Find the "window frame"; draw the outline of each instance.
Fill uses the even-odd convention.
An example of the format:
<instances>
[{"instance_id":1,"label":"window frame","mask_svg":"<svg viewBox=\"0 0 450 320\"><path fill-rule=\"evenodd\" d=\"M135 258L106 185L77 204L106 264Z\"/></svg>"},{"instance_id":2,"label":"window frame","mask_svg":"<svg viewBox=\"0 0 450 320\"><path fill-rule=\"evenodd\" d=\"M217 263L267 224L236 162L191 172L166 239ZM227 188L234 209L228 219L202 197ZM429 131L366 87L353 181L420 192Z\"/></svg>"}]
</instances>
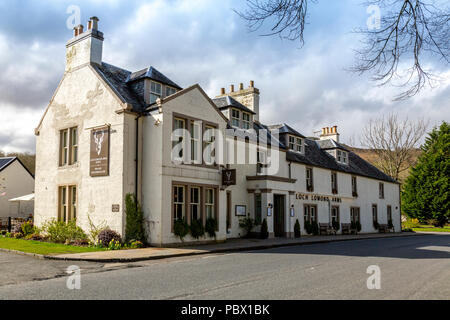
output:
<instances>
[{"instance_id":1,"label":"window frame","mask_svg":"<svg viewBox=\"0 0 450 320\"><path fill-rule=\"evenodd\" d=\"M240 110L233 108L231 108L231 124L233 127L240 128L241 126L241 114ZM237 125L234 123L237 122ZM236 116L235 114L236 112Z\"/></svg>"},{"instance_id":2,"label":"window frame","mask_svg":"<svg viewBox=\"0 0 450 320\"><path fill-rule=\"evenodd\" d=\"M243 111L242 114L242 127L244 130L248 130L251 129L251 114ZM245 116L248 116L248 120L245 119Z\"/></svg>"},{"instance_id":3,"label":"window frame","mask_svg":"<svg viewBox=\"0 0 450 320\"><path fill-rule=\"evenodd\" d=\"M57 220L61 222L68 223L73 220L77 220L78 196L78 187L74 183L70 185L58 185L58 197L57 216Z\"/></svg>"},{"instance_id":4,"label":"window frame","mask_svg":"<svg viewBox=\"0 0 450 320\"><path fill-rule=\"evenodd\" d=\"M288 145L290 150L296 152L303 154L304 152L304 140L303 138L292 135L288 135Z\"/></svg>"},{"instance_id":5,"label":"window frame","mask_svg":"<svg viewBox=\"0 0 450 320\"><path fill-rule=\"evenodd\" d=\"M335 171L331 172L331 185L332 193L334 194L338 194L338 176L337 172L333 172Z\"/></svg>"},{"instance_id":6,"label":"window frame","mask_svg":"<svg viewBox=\"0 0 450 320\"><path fill-rule=\"evenodd\" d=\"M361 223L360 216L360 207L351 207L350 210L350 221L355 223L357 222Z\"/></svg>"},{"instance_id":7,"label":"window frame","mask_svg":"<svg viewBox=\"0 0 450 320\"><path fill-rule=\"evenodd\" d=\"M333 210L336 210L336 221L339 225L340 223L340 207L338 206L332 206L331 209L331 222L332 224L334 220L333 217Z\"/></svg>"},{"instance_id":8,"label":"window frame","mask_svg":"<svg viewBox=\"0 0 450 320\"><path fill-rule=\"evenodd\" d=\"M158 98L161 99L163 94L163 84L155 81L150 81L150 95L149 100L150 104L155 104ZM155 89L159 85L160 91L161 92L153 91L153 85L155 85ZM154 101L153 101L152 97L155 97Z\"/></svg>"},{"instance_id":9,"label":"window frame","mask_svg":"<svg viewBox=\"0 0 450 320\"><path fill-rule=\"evenodd\" d=\"M357 176L351 176L351 180L352 194L353 197L358 197L358 189Z\"/></svg>"},{"instance_id":10,"label":"window frame","mask_svg":"<svg viewBox=\"0 0 450 320\"><path fill-rule=\"evenodd\" d=\"M184 215L183 220L190 226L192 222L192 215L191 206L192 204L197 205L199 210L198 213L199 214L198 218L202 223L204 227L206 225L207 215L207 211L206 207L211 204L206 202L207 198L206 191L210 189L214 190L213 195L213 210L214 218L217 223L217 232L219 229L219 186L215 185L201 184L190 183L186 182L174 181L172 183L172 204L171 202L172 210L172 214L171 218L172 222L172 234L174 231L174 225L177 220L175 219L176 205L181 205ZM183 196L184 202L174 202L174 191L176 187L183 188L184 195ZM191 196L191 189L199 189L199 202L192 203Z\"/></svg>"},{"instance_id":11,"label":"window frame","mask_svg":"<svg viewBox=\"0 0 450 320\"><path fill-rule=\"evenodd\" d=\"M306 167L305 174L306 186L306 190L309 192L314 192L314 177L313 168L311 167Z\"/></svg>"},{"instance_id":12,"label":"window frame","mask_svg":"<svg viewBox=\"0 0 450 320\"><path fill-rule=\"evenodd\" d=\"M168 97L176 93L177 93L177 89L174 88L170 86L166 85L165 86L165 97Z\"/></svg>"},{"instance_id":13,"label":"window frame","mask_svg":"<svg viewBox=\"0 0 450 320\"><path fill-rule=\"evenodd\" d=\"M172 217L173 225L174 225L176 221L180 220L178 212L178 206L180 206L181 210L181 219L185 221L187 220L186 217L186 187L181 185L175 184L172 187L172 204L173 208L172 213ZM182 201L175 201L175 192L176 190L176 195L178 199L179 193L180 190L182 190Z\"/></svg>"},{"instance_id":14,"label":"window frame","mask_svg":"<svg viewBox=\"0 0 450 320\"><path fill-rule=\"evenodd\" d=\"M379 199L384 199L385 197L384 187L384 183L380 182L379 185Z\"/></svg>"},{"instance_id":15,"label":"window frame","mask_svg":"<svg viewBox=\"0 0 450 320\"><path fill-rule=\"evenodd\" d=\"M70 166L77 164L79 160L79 137L78 126L68 128L60 129L59 132L60 141L59 142L59 167L63 167Z\"/></svg>"},{"instance_id":16,"label":"window frame","mask_svg":"<svg viewBox=\"0 0 450 320\"><path fill-rule=\"evenodd\" d=\"M378 223L378 205L376 204L372 204L372 219L373 223Z\"/></svg>"}]
</instances>

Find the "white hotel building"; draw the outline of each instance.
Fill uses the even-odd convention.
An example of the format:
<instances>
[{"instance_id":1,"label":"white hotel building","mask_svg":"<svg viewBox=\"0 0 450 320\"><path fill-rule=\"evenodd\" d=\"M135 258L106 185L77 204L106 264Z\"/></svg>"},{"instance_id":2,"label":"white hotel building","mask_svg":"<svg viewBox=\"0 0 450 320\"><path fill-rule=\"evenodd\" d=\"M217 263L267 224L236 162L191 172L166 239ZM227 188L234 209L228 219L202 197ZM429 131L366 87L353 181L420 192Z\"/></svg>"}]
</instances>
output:
<instances>
[{"instance_id":1,"label":"white hotel building","mask_svg":"<svg viewBox=\"0 0 450 320\"><path fill-rule=\"evenodd\" d=\"M243 233L238 221L246 214L258 221L267 220L270 237L292 237L296 220L300 222L304 236L306 219L328 225L334 220L347 225L353 220L361 222L361 233L375 233L374 221L385 225L391 220L395 231L400 231L400 187L397 182L339 144L339 135L336 127L324 129L320 138L307 138L288 125L265 126L259 122L259 92L252 81L249 87L232 88L227 94L223 88L220 96L211 100L198 84L184 89L152 67L136 72L131 72L102 62L103 34L98 29L98 19L94 17L88 23L87 32L80 26L75 31L75 37L68 42L65 73L36 130L37 146L35 221L38 226L53 218L67 221L74 218L85 231L89 229L88 216L96 225L105 222L111 228L123 234L125 230L125 198L128 193L136 194L144 212L149 243L157 246L181 243L173 233L174 220L184 218L189 224L194 218L205 222L207 217L215 217L218 222L217 240L240 237ZM183 128L193 135L178 137L199 152L220 140L219 135L259 154L253 161L226 162L218 159L239 158L239 151L232 152L234 144L226 143L226 147L216 149L214 164L208 162L214 158L193 156L199 163L185 164L173 160L172 151L177 142L172 142L172 134L176 128ZM223 175L236 170L235 184L229 186L223 185ZM255 135L244 130L251 129L267 131L258 144ZM187 237L185 241L209 241L207 237L197 240ZM260 142L268 140L267 150ZM213 129L216 134L212 140L210 133ZM233 135L228 129L238 129Z\"/></svg>"}]
</instances>

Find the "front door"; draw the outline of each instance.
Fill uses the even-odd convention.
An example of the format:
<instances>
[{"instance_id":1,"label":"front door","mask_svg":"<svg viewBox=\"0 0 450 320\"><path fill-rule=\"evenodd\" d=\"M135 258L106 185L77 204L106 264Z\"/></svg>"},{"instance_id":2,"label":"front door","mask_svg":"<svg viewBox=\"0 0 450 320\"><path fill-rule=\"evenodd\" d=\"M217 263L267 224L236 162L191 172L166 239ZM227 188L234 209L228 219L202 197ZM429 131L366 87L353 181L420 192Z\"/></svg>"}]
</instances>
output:
<instances>
[{"instance_id":1,"label":"front door","mask_svg":"<svg viewBox=\"0 0 450 320\"><path fill-rule=\"evenodd\" d=\"M285 237L285 196L283 195L274 195L274 229L275 237Z\"/></svg>"}]
</instances>

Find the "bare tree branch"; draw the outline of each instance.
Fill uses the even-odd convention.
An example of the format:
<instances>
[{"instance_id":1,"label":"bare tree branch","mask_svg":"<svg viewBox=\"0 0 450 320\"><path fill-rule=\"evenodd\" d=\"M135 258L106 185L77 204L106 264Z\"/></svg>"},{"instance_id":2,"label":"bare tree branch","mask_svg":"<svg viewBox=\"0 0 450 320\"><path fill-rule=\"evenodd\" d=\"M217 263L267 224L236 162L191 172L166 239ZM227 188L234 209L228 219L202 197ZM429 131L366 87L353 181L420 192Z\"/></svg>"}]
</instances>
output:
<instances>
[{"instance_id":1,"label":"bare tree branch","mask_svg":"<svg viewBox=\"0 0 450 320\"><path fill-rule=\"evenodd\" d=\"M404 90L397 96L396 100L405 99L413 96L420 92L426 85L433 87L439 78L426 68L424 60L435 57L445 64L450 64L450 7L440 8L434 5L438 0L375 0L366 2L367 5L377 5L381 8L380 28L375 30L361 29L357 31L364 36L363 48L356 52L356 64L349 70L362 74L369 73L373 75L372 79L381 86L389 84L397 85L396 80L402 81L399 86ZM277 35L284 39L297 40L304 45L304 33L308 15L308 4L318 2L314 0L246 0L248 10L236 13L247 22L250 30L255 31L263 27L267 23L272 25L270 32L262 35L266 36Z\"/></svg>"},{"instance_id":2,"label":"bare tree branch","mask_svg":"<svg viewBox=\"0 0 450 320\"><path fill-rule=\"evenodd\" d=\"M400 86L405 90L397 96L395 100L401 100L414 96L427 85L433 87L438 79L438 77L425 68L424 60L428 58L437 57L446 64L450 64L450 10L438 8L421 0L374 0L367 3L379 6L383 12L379 29L373 30L361 29L357 31L365 37L363 48L356 52L356 64L351 70L361 74L369 72L373 74L373 80L377 82L382 86L390 83L395 85L395 80L404 79Z\"/></svg>"},{"instance_id":3,"label":"bare tree branch","mask_svg":"<svg viewBox=\"0 0 450 320\"><path fill-rule=\"evenodd\" d=\"M384 117L370 121L364 129L361 139L361 144L365 147L372 150L376 154L377 158L376 166L384 172L397 180L400 180L400 174L407 170L414 165L414 155L419 146L419 144L426 132L429 122L422 119L414 122L407 119L403 120L399 120L397 114L391 114L386 117Z\"/></svg>"}]
</instances>

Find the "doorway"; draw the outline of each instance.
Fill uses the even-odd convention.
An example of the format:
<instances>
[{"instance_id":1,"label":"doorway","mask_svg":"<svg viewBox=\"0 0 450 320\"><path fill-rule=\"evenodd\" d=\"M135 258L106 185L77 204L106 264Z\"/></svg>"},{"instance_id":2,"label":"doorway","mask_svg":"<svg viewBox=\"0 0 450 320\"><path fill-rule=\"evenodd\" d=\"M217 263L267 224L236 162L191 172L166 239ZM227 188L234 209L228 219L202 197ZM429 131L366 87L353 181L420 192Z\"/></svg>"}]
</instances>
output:
<instances>
[{"instance_id":1,"label":"doorway","mask_svg":"<svg viewBox=\"0 0 450 320\"><path fill-rule=\"evenodd\" d=\"M275 237L285 237L285 195L274 195L274 231Z\"/></svg>"}]
</instances>

